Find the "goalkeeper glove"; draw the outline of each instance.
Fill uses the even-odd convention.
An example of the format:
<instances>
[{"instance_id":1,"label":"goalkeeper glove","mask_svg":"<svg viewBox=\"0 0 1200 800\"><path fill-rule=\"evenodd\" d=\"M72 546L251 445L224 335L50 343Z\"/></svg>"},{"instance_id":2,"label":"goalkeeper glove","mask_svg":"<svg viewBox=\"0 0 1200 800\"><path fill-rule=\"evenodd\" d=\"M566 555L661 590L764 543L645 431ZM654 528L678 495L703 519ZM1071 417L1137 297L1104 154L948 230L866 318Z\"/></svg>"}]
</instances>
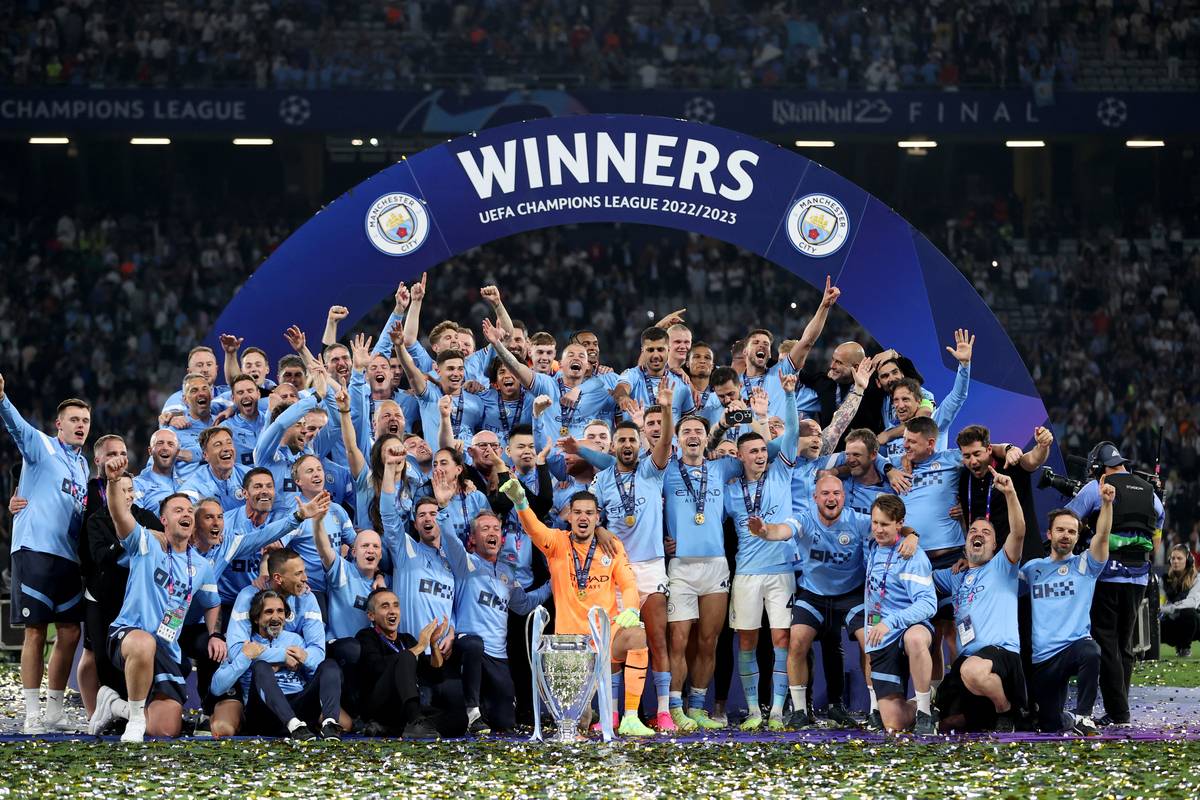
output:
<instances>
[{"instance_id":1,"label":"goalkeeper glove","mask_svg":"<svg viewBox=\"0 0 1200 800\"><path fill-rule=\"evenodd\" d=\"M638 611L633 609L625 609L615 617L614 622L619 628L632 628L640 625L640 617Z\"/></svg>"},{"instance_id":2,"label":"goalkeeper glove","mask_svg":"<svg viewBox=\"0 0 1200 800\"><path fill-rule=\"evenodd\" d=\"M513 502L515 510L520 511L527 509L529 506L523 484L515 477L510 479L501 486L500 490Z\"/></svg>"}]
</instances>

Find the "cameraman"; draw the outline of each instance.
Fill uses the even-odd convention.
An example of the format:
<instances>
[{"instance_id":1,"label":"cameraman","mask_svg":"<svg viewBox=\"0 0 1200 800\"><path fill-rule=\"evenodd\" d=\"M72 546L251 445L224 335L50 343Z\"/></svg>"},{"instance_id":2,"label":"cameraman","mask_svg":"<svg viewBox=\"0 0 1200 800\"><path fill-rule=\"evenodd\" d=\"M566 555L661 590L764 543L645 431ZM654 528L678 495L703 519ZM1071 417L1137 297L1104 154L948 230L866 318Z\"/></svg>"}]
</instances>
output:
<instances>
[{"instance_id":1,"label":"cameraman","mask_svg":"<svg viewBox=\"0 0 1200 800\"><path fill-rule=\"evenodd\" d=\"M1163 506L1150 482L1130 473L1125 466L1128 462L1112 442L1102 442L1088 455L1089 472L1094 476L1066 506L1093 529L1100 509L1099 477L1116 489L1114 504L1109 559L1097 583L1091 611L1092 635L1101 648L1100 687L1106 714L1095 722L1099 725L1128 725L1130 720L1128 695L1134 659L1133 638L1139 604L1146 591L1151 567L1148 557L1160 538L1164 517Z\"/></svg>"}]
</instances>

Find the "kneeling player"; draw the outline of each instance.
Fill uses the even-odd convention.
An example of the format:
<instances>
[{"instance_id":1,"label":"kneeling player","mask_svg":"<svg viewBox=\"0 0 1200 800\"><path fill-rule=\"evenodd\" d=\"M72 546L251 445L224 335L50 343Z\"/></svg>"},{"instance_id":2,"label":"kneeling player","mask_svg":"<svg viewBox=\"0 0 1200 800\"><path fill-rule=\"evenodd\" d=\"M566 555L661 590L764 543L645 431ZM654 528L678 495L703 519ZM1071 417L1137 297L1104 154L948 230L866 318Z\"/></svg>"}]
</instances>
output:
<instances>
[{"instance_id":1,"label":"kneeling player","mask_svg":"<svg viewBox=\"0 0 1200 800\"><path fill-rule=\"evenodd\" d=\"M185 691L178 637L193 600L206 609L204 616L210 633L219 631L219 599L210 563L189 544L194 524L192 503L185 494L172 494L163 500L159 510L164 533L151 532L136 522L131 513L132 495L123 491L124 482L133 479L125 473L125 458L110 459L104 467L108 478L107 500L116 533L128 555L130 574L121 613L110 627L108 652L115 666L124 670L129 701L125 702L110 694L92 717L99 731L114 715L128 718L128 724L122 737L123 742L141 742L147 733L153 736L176 736L180 732Z\"/></svg>"},{"instance_id":2,"label":"kneeling player","mask_svg":"<svg viewBox=\"0 0 1200 800\"><path fill-rule=\"evenodd\" d=\"M871 508L871 542L867 549L865 602L867 631L865 638L871 676L885 730L900 731L913 727L916 734L929 735L936 733L930 702L932 625L930 621L937 608L931 565L923 551L917 550L908 560L898 553L906 508L899 496L883 494L876 497ZM911 676L916 695L916 710L906 702L908 680Z\"/></svg>"},{"instance_id":3,"label":"kneeling player","mask_svg":"<svg viewBox=\"0 0 1200 800\"><path fill-rule=\"evenodd\" d=\"M569 532L548 528L538 520L529 507L522 484L513 478L500 488L513 502L524 529L547 558L555 607L555 632L559 634L590 634L587 614L594 605L605 609L615 625L611 647L614 686L619 685L623 665L625 684L625 711L617 730L623 736L654 736L654 731L643 724L637 716L649 662L645 631L640 626L637 584L622 546L614 558L597 552L596 528L599 522L599 507L596 497L589 492L578 492L569 501L564 519L570 526ZM618 612L616 591L620 593L625 610Z\"/></svg>"},{"instance_id":4,"label":"kneeling player","mask_svg":"<svg viewBox=\"0 0 1200 800\"><path fill-rule=\"evenodd\" d=\"M937 702L942 730L1014 730L1016 716L1026 701L1026 690L1020 655L1017 625L1017 597L1020 561L1025 533L1024 517L1012 480L992 469L994 489L1004 494L1010 523L1010 532L1001 553L996 553L995 528L984 518L972 520L967 536L966 554L968 569L955 575L949 568L934 572L935 584L953 598L955 624L960 655L939 688Z\"/></svg>"},{"instance_id":5,"label":"kneeling player","mask_svg":"<svg viewBox=\"0 0 1200 800\"><path fill-rule=\"evenodd\" d=\"M1116 489L1100 480L1101 508L1088 552L1072 555L1080 534L1081 521L1071 511L1059 509L1050 512L1048 536L1051 547L1050 557L1030 561L1021 569L1021 579L1027 582L1032 600L1032 645L1033 671L1031 687L1037 704L1040 730L1052 732L1069 728L1088 736L1100 732L1091 717L1098 689L1101 652L1098 644L1091 636L1090 614L1096 583L1109 558L1109 542ZM1077 698L1074 714L1064 711L1071 676L1077 677Z\"/></svg>"}]
</instances>

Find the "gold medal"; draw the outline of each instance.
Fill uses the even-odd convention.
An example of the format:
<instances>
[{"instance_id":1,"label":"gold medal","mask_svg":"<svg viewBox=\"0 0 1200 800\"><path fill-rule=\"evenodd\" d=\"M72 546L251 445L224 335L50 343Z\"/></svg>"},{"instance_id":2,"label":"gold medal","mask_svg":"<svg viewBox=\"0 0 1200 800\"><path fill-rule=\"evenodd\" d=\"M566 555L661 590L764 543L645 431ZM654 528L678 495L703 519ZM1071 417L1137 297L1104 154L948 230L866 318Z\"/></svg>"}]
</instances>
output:
<instances>
[{"instance_id":1,"label":"gold medal","mask_svg":"<svg viewBox=\"0 0 1200 800\"><path fill-rule=\"evenodd\" d=\"M695 524L699 525L703 525L705 521L705 514L697 512L694 517Z\"/></svg>"},{"instance_id":2,"label":"gold medal","mask_svg":"<svg viewBox=\"0 0 1200 800\"><path fill-rule=\"evenodd\" d=\"M624 521L627 526L633 526L637 520L633 514L628 514L630 515L625 516Z\"/></svg>"},{"instance_id":3,"label":"gold medal","mask_svg":"<svg viewBox=\"0 0 1200 800\"><path fill-rule=\"evenodd\" d=\"M586 590L577 590L577 598L582 601L586 599L587 594Z\"/></svg>"},{"instance_id":4,"label":"gold medal","mask_svg":"<svg viewBox=\"0 0 1200 800\"><path fill-rule=\"evenodd\" d=\"M561 428L560 426L560 436L564 436L568 435L569 431L567 427L566 426L562 426Z\"/></svg>"}]
</instances>

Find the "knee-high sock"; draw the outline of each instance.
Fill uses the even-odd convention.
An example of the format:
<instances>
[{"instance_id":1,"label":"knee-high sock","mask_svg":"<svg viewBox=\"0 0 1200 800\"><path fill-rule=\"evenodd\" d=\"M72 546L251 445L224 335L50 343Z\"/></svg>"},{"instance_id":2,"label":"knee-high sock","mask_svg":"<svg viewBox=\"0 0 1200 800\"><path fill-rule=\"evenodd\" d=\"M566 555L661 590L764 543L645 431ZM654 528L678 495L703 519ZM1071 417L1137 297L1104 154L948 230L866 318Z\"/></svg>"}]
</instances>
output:
<instances>
[{"instance_id":1,"label":"knee-high sock","mask_svg":"<svg viewBox=\"0 0 1200 800\"><path fill-rule=\"evenodd\" d=\"M739 674L750 715L761 717L761 710L759 696L759 673L756 651L738 650L738 662Z\"/></svg>"},{"instance_id":2,"label":"knee-high sock","mask_svg":"<svg viewBox=\"0 0 1200 800\"><path fill-rule=\"evenodd\" d=\"M618 670L611 673L611 682L612 706L614 713L619 712L620 708L619 698L620 694L622 675L622 671Z\"/></svg>"},{"instance_id":3,"label":"knee-high sock","mask_svg":"<svg viewBox=\"0 0 1200 800\"><path fill-rule=\"evenodd\" d=\"M648 664L648 648L640 648L628 651L624 668L625 686L625 714L637 713L643 692Z\"/></svg>"},{"instance_id":4,"label":"knee-high sock","mask_svg":"<svg viewBox=\"0 0 1200 800\"><path fill-rule=\"evenodd\" d=\"M662 713L669 712L670 708L669 704L671 673L667 672L651 671L657 699L657 713Z\"/></svg>"},{"instance_id":5,"label":"knee-high sock","mask_svg":"<svg viewBox=\"0 0 1200 800\"><path fill-rule=\"evenodd\" d=\"M782 716L784 704L788 691L787 658L788 652L786 648L774 647L773 651L774 659L772 681L772 698L771 715L776 716Z\"/></svg>"},{"instance_id":6,"label":"knee-high sock","mask_svg":"<svg viewBox=\"0 0 1200 800\"><path fill-rule=\"evenodd\" d=\"M693 686L689 693L689 706L690 710L704 710L707 696L707 687L699 687Z\"/></svg>"}]
</instances>

